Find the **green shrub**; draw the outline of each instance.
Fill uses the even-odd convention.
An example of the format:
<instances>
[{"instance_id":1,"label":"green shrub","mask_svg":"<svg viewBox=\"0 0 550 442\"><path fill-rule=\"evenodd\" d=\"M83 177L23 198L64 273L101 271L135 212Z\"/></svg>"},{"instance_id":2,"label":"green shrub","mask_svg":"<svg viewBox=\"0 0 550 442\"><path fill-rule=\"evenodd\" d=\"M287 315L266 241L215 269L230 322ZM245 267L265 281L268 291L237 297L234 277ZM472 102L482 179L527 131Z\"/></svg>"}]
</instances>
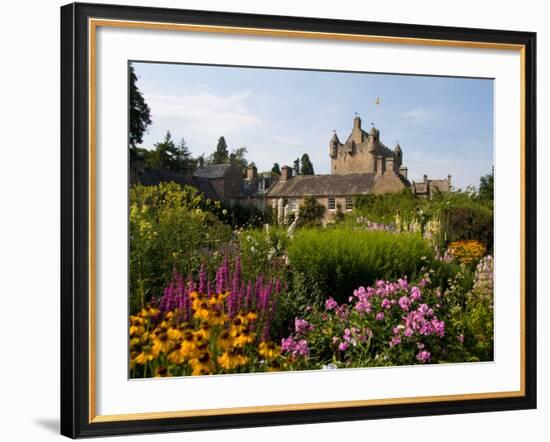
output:
<instances>
[{"instance_id":1,"label":"green shrub","mask_svg":"<svg viewBox=\"0 0 550 442\"><path fill-rule=\"evenodd\" d=\"M183 187L174 183L162 183L157 186L135 186L130 189L130 305L131 311L136 311L153 297L160 296L164 287L171 277L174 269L184 275L197 272L202 262L207 261L214 268L219 262L224 253L231 235L230 227L222 223L212 211L218 210L219 206L215 203L205 199L193 187Z\"/></svg>"},{"instance_id":2,"label":"green shrub","mask_svg":"<svg viewBox=\"0 0 550 442\"><path fill-rule=\"evenodd\" d=\"M242 230L239 234L239 253L241 261L244 278L254 279L261 275L266 278L278 276L281 280L285 280L285 268L284 255L288 244L290 240L285 227L267 226L263 229L250 229Z\"/></svg>"},{"instance_id":3,"label":"green shrub","mask_svg":"<svg viewBox=\"0 0 550 442\"><path fill-rule=\"evenodd\" d=\"M493 219L493 210L480 204L471 203L467 205L451 205L443 210L442 222L444 230L446 233L446 239L448 243L455 241L466 240L478 240L485 246L488 251L492 251L494 230Z\"/></svg>"},{"instance_id":4,"label":"green shrub","mask_svg":"<svg viewBox=\"0 0 550 442\"><path fill-rule=\"evenodd\" d=\"M309 283L314 283L327 296L342 300L347 298L357 287L371 284L378 279L388 279L406 276L411 278L418 274L422 267L426 267L433 260L433 252L428 242L422 239L418 234L379 232L374 231L355 230L347 228L329 228L324 230L314 229L300 229L287 249L292 270L301 272Z\"/></svg>"},{"instance_id":5,"label":"green shrub","mask_svg":"<svg viewBox=\"0 0 550 442\"><path fill-rule=\"evenodd\" d=\"M322 220L326 210L324 206L317 202L317 201L314 197L306 196L303 205L300 206L299 211L299 220L298 224L301 226L319 226L322 224Z\"/></svg>"}]
</instances>

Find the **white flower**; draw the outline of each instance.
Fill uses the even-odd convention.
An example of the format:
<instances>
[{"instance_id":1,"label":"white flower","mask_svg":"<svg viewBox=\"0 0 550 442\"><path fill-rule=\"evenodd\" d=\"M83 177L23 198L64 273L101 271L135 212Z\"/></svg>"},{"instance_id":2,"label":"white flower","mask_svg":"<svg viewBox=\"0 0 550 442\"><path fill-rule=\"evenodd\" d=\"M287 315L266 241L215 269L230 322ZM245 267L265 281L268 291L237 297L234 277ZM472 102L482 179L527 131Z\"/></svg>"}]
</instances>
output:
<instances>
[{"instance_id":1,"label":"white flower","mask_svg":"<svg viewBox=\"0 0 550 442\"><path fill-rule=\"evenodd\" d=\"M328 364L323 366L322 369L325 370L332 370L337 369L337 366L335 364L331 363Z\"/></svg>"}]
</instances>

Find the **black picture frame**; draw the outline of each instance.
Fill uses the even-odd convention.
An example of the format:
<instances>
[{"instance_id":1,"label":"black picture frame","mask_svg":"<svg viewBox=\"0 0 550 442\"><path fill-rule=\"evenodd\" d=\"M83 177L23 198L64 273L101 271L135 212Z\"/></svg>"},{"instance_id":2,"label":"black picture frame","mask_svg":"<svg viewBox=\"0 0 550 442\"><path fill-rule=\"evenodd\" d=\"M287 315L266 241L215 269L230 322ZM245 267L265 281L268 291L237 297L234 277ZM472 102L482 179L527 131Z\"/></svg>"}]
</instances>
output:
<instances>
[{"instance_id":1,"label":"black picture frame","mask_svg":"<svg viewBox=\"0 0 550 442\"><path fill-rule=\"evenodd\" d=\"M156 8L74 3L61 7L61 392L61 434L73 438L124 434L247 427L448 414L536 408L536 121L536 33L525 32L339 20ZM94 422L90 417L90 320L89 287L90 245L88 235L90 224L89 152L87 148L89 139L89 86L88 82L89 56L89 18L168 23L180 23L262 29L273 29L322 33L336 33L452 41L522 45L524 52L524 215L524 323L524 396L362 406L217 415L213 416L151 418Z\"/></svg>"}]
</instances>

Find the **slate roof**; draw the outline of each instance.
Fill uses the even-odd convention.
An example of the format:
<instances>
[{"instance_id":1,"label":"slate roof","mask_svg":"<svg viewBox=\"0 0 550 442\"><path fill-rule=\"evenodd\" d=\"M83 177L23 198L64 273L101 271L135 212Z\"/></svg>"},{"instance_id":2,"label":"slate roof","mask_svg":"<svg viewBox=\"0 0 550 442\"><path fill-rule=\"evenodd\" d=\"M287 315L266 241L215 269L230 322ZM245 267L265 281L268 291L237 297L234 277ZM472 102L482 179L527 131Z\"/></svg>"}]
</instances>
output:
<instances>
[{"instance_id":1,"label":"slate roof","mask_svg":"<svg viewBox=\"0 0 550 442\"><path fill-rule=\"evenodd\" d=\"M315 196L350 196L373 193L376 177L376 173L356 173L358 174L296 176L286 181L278 180L267 193L267 197L292 197Z\"/></svg>"},{"instance_id":2,"label":"slate roof","mask_svg":"<svg viewBox=\"0 0 550 442\"><path fill-rule=\"evenodd\" d=\"M228 169L232 166L229 162L224 164L207 165L198 169L194 172L193 176L203 178L212 179L219 178L223 178Z\"/></svg>"},{"instance_id":3,"label":"slate roof","mask_svg":"<svg viewBox=\"0 0 550 442\"><path fill-rule=\"evenodd\" d=\"M430 180L430 186L432 190L436 189L442 192L446 192L450 190L450 188L448 180L444 179L433 179L435 180Z\"/></svg>"}]
</instances>

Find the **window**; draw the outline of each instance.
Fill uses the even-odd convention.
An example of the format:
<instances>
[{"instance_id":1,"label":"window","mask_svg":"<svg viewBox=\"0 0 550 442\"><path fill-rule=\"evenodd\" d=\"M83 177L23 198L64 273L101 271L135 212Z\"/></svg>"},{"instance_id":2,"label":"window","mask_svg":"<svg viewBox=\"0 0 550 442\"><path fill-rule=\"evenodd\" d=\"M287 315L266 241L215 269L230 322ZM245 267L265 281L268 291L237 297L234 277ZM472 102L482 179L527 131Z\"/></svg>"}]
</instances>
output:
<instances>
[{"instance_id":1,"label":"window","mask_svg":"<svg viewBox=\"0 0 550 442\"><path fill-rule=\"evenodd\" d=\"M263 179L261 179L258 184L259 190L259 191L263 192L265 189L265 180Z\"/></svg>"},{"instance_id":2,"label":"window","mask_svg":"<svg viewBox=\"0 0 550 442\"><path fill-rule=\"evenodd\" d=\"M351 197L346 197L345 202L345 209L348 210L353 210L353 198Z\"/></svg>"},{"instance_id":3,"label":"window","mask_svg":"<svg viewBox=\"0 0 550 442\"><path fill-rule=\"evenodd\" d=\"M329 197L328 200L328 209L330 210L334 210L336 209L335 198L333 197Z\"/></svg>"}]
</instances>

